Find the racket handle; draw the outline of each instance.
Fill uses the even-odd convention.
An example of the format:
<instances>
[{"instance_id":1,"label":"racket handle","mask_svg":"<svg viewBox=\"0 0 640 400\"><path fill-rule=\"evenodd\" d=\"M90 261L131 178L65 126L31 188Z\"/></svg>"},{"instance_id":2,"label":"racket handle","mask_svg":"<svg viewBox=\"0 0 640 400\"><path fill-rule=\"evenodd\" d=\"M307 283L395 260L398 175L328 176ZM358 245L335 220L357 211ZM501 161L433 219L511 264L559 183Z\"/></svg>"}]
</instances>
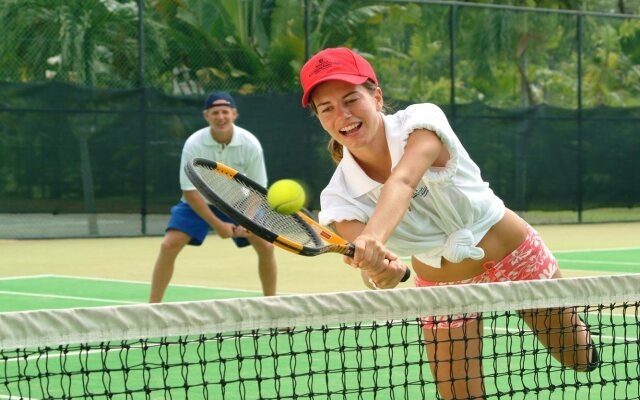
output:
<instances>
[{"instance_id":1,"label":"racket handle","mask_svg":"<svg viewBox=\"0 0 640 400\"><path fill-rule=\"evenodd\" d=\"M411 270L407 265L407 268L403 277L401 280L401 282L405 282L410 278L411 274Z\"/></svg>"},{"instance_id":2,"label":"racket handle","mask_svg":"<svg viewBox=\"0 0 640 400\"><path fill-rule=\"evenodd\" d=\"M343 254L349 257L353 258L355 251L355 245L351 243L348 244L348 250Z\"/></svg>"}]
</instances>

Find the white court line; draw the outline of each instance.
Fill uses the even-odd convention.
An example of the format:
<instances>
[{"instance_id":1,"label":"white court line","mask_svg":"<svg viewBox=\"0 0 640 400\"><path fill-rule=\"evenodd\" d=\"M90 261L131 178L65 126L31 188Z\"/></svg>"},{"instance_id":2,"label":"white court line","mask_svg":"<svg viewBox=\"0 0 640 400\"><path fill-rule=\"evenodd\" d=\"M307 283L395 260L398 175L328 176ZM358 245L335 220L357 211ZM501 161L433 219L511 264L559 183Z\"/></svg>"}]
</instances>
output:
<instances>
[{"instance_id":1,"label":"white court line","mask_svg":"<svg viewBox=\"0 0 640 400\"><path fill-rule=\"evenodd\" d=\"M559 263L568 262L573 263L596 264L618 265L623 266L640 266L640 262L632 262L610 261L587 260L580 259L558 259Z\"/></svg>"},{"instance_id":2,"label":"white court line","mask_svg":"<svg viewBox=\"0 0 640 400\"><path fill-rule=\"evenodd\" d=\"M43 275L22 276L8 277L0 277L0 281L5 280L9 281L12 280L22 280L38 278L55 278L68 279L81 280L98 281L120 283L127 283L145 285L150 285L150 282L144 281L126 280L107 278L88 277L53 274L47 274ZM215 290L221 290L235 292L251 293L262 294L262 292L254 290L219 287L215 287L200 285L178 284L171 284L172 287L178 287L191 288ZM284 292L281 294L289 294Z\"/></svg>"},{"instance_id":3,"label":"white court line","mask_svg":"<svg viewBox=\"0 0 640 400\"><path fill-rule=\"evenodd\" d=\"M75 276L54 274L46 276L48 277L81 280L100 281L107 282L139 284L144 285L148 285L151 283L147 281L126 280L107 278L89 277ZM231 291L235 292L256 293L262 294L262 292L252 290L232 288L216 287L206 286L200 285L178 284L171 284L172 287L196 288L200 289L219 290Z\"/></svg>"},{"instance_id":4,"label":"white court line","mask_svg":"<svg viewBox=\"0 0 640 400\"><path fill-rule=\"evenodd\" d=\"M0 277L0 280L21 280L32 279L43 278L47 278L55 276L56 275L46 274L41 274L43 275L38 275L20 276L4 277Z\"/></svg>"},{"instance_id":5,"label":"white court line","mask_svg":"<svg viewBox=\"0 0 640 400\"><path fill-rule=\"evenodd\" d=\"M90 301L111 304L145 304L141 302L118 300L113 300L100 298L82 297L35 293L28 292L8 291L0 290L0 294L13 295L29 297L54 298L56 299L71 300ZM71 276L52 274L44 275L22 276L14 277L4 277L0 279L5 281L16 280L24 280L38 278L54 278L93 281L149 285L149 282L136 281L132 280L123 280L103 278L85 277ZM221 290L233 292L256 294L261 294L261 292L241 289L212 287L197 285L183 285L175 284L174 287L194 288L212 290ZM283 292L282 295L289 294Z\"/></svg>"},{"instance_id":6,"label":"white court line","mask_svg":"<svg viewBox=\"0 0 640 400\"><path fill-rule=\"evenodd\" d=\"M119 300L114 300L98 298L83 297L71 296L58 295L48 294L42 294L26 292L8 291L1 291L0 289L0 294L4 294L16 296L40 297L47 298L53 298L69 300L77 300L99 302L108 303L131 304L141 304L140 302L136 302Z\"/></svg>"},{"instance_id":7,"label":"white court line","mask_svg":"<svg viewBox=\"0 0 640 400\"><path fill-rule=\"evenodd\" d=\"M553 255L554 254L587 253L596 252L624 251L633 251L640 250L640 247L623 247L619 248L613 248L591 249L558 250L552 250ZM626 266L640 266L640 262L636 263L632 262L604 261L601 261L574 259L558 259L559 262L581 263L592 264L606 264ZM408 256L404 256L399 258L405 262L410 262L412 257Z\"/></svg>"},{"instance_id":8,"label":"white court line","mask_svg":"<svg viewBox=\"0 0 640 400\"><path fill-rule=\"evenodd\" d=\"M612 248L590 249L584 249L562 250L552 250L552 253L575 253L592 252L596 252L619 251L627 251L640 250L640 247L624 247L620 248Z\"/></svg>"}]
</instances>

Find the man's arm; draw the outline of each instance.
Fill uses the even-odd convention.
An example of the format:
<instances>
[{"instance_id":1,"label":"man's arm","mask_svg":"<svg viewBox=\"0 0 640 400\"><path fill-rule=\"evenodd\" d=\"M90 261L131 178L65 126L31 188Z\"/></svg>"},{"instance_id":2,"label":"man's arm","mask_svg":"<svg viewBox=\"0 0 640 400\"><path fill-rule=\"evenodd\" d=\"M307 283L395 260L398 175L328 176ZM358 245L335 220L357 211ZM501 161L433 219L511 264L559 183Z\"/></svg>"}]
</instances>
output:
<instances>
[{"instance_id":1,"label":"man's arm","mask_svg":"<svg viewBox=\"0 0 640 400\"><path fill-rule=\"evenodd\" d=\"M247 232L243 229L239 229L236 225L222 221L212 212L208 205L197 191L183 191L184 197L192 209L212 227L221 238L240 237L247 237Z\"/></svg>"}]
</instances>

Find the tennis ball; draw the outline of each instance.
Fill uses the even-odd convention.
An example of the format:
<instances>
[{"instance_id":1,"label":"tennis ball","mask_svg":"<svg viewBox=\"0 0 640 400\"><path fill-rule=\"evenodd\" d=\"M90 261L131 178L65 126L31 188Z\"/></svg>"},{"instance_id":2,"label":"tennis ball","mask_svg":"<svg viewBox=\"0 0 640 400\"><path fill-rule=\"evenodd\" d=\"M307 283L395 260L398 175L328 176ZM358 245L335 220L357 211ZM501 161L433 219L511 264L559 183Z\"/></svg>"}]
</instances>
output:
<instances>
[{"instance_id":1,"label":"tennis ball","mask_svg":"<svg viewBox=\"0 0 640 400\"><path fill-rule=\"evenodd\" d=\"M295 214L303 207L306 197L303 187L296 181L289 179L283 179L278 181L277 181L270 186L267 193L267 203L277 212L283 214Z\"/></svg>"}]
</instances>

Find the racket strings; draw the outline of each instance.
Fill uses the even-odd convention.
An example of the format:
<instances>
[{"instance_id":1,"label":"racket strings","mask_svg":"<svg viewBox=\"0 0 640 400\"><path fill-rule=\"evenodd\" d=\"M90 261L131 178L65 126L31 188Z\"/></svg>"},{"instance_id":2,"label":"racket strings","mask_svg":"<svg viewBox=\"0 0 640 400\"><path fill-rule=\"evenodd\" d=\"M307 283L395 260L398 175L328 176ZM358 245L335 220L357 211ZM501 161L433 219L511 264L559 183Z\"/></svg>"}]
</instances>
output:
<instances>
[{"instance_id":1,"label":"racket strings","mask_svg":"<svg viewBox=\"0 0 640 400\"><path fill-rule=\"evenodd\" d=\"M214 193L218 197L229 206L257 225L272 232L277 235L283 237L307 247L323 247L325 244L313 230L309 229L307 225L301 222L299 216L278 213L269 206L264 192L232 177L222 171L203 165L193 165L202 179Z\"/></svg>"}]
</instances>

